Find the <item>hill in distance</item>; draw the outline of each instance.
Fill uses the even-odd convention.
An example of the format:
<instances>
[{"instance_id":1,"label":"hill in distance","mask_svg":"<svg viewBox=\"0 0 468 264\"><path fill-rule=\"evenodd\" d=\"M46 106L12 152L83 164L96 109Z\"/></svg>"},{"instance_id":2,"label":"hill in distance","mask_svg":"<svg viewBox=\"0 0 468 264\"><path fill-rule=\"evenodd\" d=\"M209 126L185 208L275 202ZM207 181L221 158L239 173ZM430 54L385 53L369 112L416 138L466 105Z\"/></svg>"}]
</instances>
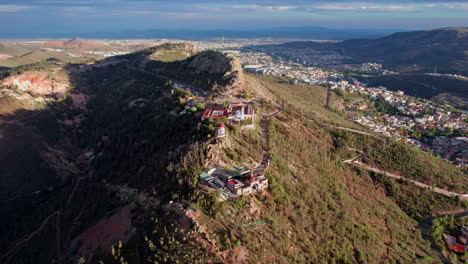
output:
<instances>
[{"instance_id":1,"label":"hill in distance","mask_svg":"<svg viewBox=\"0 0 468 264\"><path fill-rule=\"evenodd\" d=\"M64 62L77 63L81 63L87 60L84 58L78 58L70 57L63 53L64 52L59 52L47 50L39 49L35 49L27 53L13 57L0 60L0 67L11 68L43 62L49 59L57 59Z\"/></svg>"},{"instance_id":2,"label":"hill in distance","mask_svg":"<svg viewBox=\"0 0 468 264\"><path fill-rule=\"evenodd\" d=\"M15 56L23 55L29 52L31 52L31 49L28 48L20 45L4 43L0 43L0 54L6 55Z\"/></svg>"},{"instance_id":3,"label":"hill in distance","mask_svg":"<svg viewBox=\"0 0 468 264\"><path fill-rule=\"evenodd\" d=\"M102 48L108 46L106 45L100 44L93 42L92 41L80 38L75 38L68 41L52 41L43 43L43 46L56 47L78 48L83 49L97 49Z\"/></svg>"},{"instance_id":4,"label":"hill in distance","mask_svg":"<svg viewBox=\"0 0 468 264\"><path fill-rule=\"evenodd\" d=\"M420 31L400 32L385 37L374 39L359 39L347 40L336 43L298 42L283 44L287 46L299 48L311 47L316 48L335 49L344 55L352 57L354 61L361 62L371 61L376 62L382 62L387 68L400 70L404 67L419 65L406 70L411 71L428 71L428 69L433 69L437 65L440 72L455 73L467 73L468 65L468 27L460 27L458 28L446 28Z\"/></svg>"},{"instance_id":5,"label":"hill in distance","mask_svg":"<svg viewBox=\"0 0 468 264\"><path fill-rule=\"evenodd\" d=\"M4 43L0 44L0 67L5 68L11 68L38 63L50 59L59 60L64 63L81 63L91 59L99 58L100 56L87 51L111 52L122 51L128 52L138 49L138 47L132 47L109 45L80 38L75 38L67 41L56 41L54 40L41 43L28 44L14 43ZM74 53L71 55L68 53Z\"/></svg>"},{"instance_id":6,"label":"hill in distance","mask_svg":"<svg viewBox=\"0 0 468 264\"><path fill-rule=\"evenodd\" d=\"M407 32L396 33L386 37L373 40L352 40L341 42L338 46L344 48L346 53L354 57L359 57L377 61L381 60L388 66L396 67L415 64L431 68L438 65L441 71L456 70L461 70L466 71L468 68L468 28L444 28L434 30Z\"/></svg>"}]
</instances>

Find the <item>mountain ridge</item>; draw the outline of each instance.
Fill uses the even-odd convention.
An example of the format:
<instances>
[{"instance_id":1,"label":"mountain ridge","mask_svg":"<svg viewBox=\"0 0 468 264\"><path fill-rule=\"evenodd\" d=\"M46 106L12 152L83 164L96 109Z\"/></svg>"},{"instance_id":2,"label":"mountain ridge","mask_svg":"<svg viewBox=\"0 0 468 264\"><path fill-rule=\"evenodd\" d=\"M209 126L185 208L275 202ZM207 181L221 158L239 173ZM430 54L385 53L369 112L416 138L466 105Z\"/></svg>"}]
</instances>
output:
<instances>
[{"instance_id":1,"label":"mountain ridge","mask_svg":"<svg viewBox=\"0 0 468 264\"><path fill-rule=\"evenodd\" d=\"M333 49L360 62L371 61L383 62L386 67L392 69L404 67L409 67L414 64L421 65L424 69L433 68L438 65L441 72L465 72L468 67L468 27L460 28L447 28L428 30L404 32L400 32L376 39L353 39L335 43L299 42L293 42L282 45L299 48L308 47L323 49Z\"/></svg>"}]
</instances>

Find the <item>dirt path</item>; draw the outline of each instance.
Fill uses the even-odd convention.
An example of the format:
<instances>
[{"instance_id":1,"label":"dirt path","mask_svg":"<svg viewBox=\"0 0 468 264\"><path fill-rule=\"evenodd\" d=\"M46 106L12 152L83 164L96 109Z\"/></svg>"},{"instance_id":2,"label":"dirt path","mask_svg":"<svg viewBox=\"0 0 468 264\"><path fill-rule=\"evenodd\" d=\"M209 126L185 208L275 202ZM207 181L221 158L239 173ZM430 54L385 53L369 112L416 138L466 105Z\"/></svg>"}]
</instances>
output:
<instances>
[{"instance_id":1,"label":"dirt path","mask_svg":"<svg viewBox=\"0 0 468 264\"><path fill-rule=\"evenodd\" d=\"M349 148L349 147L346 149L360 153L359 155L351 159L345 160L342 162L349 164L353 163L358 160L363 158L367 155L360 150L353 148Z\"/></svg>"},{"instance_id":2,"label":"dirt path","mask_svg":"<svg viewBox=\"0 0 468 264\"><path fill-rule=\"evenodd\" d=\"M60 214L60 210L57 210L45 218L36 230L32 232L23 239L22 240L18 242L0 258L5 262L2 263L6 264L10 262L11 258L12 257L13 257L16 250L25 244L37 234L42 231L42 230L51 219L56 215Z\"/></svg>"},{"instance_id":3,"label":"dirt path","mask_svg":"<svg viewBox=\"0 0 468 264\"><path fill-rule=\"evenodd\" d=\"M262 116L261 124L261 128L262 138L264 139L265 143L264 147L263 148L263 156L262 160L259 165L254 171L256 173L263 173L268 167L270 163L270 136L268 128L269 121L270 117L278 114L283 111L283 107L282 105L279 109L271 113L267 113Z\"/></svg>"},{"instance_id":4,"label":"dirt path","mask_svg":"<svg viewBox=\"0 0 468 264\"><path fill-rule=\"evenodd\" d=\"M397 179L403 179L411 182L417 186L421 188L428 189L436 193L446 196L450 197L459 196L463 200L468 200L467 194L463 195L438 188L433 188L431 186L391 173L379 169L357 161L362 158L367 154L359 150L355 149L349 149L360 153L359 155L351 159L343 161L348 164L356 165L386 176ZM468 215L468 211L456 211L452 212L444 212L441 214L437 214L437 216L427 217L423 219L418 223L417 227L420 231L423 239L429 241L430 241L432 249L437 253L438 257L443 264L451 264L450 260L445 257L440 250L430 238L429 231L433 220L439 217L442 217L447 215L451 215L457 218L462 217Z\"/></svg>"},{"instance_id":5,"label":"dirt path","mask_svg":"<svg viewBox=\"0 0 468 264\"><path fill-rule=\"evenodd\" d=\"M328 125L331 127L335 129L347 131L359 134L370 136L376 138L376 139L385 140L384 138L377 136L371 133L358 130L342 127L332 126L334 125Z\"/></svg>"},{"instance_id":6,"label":"dirt path","mask_svg":"<svg viewBox=\"0 0 468 264\"><path fill-rule=\"evenodd\" d=\"M2 263L6 264L10 262L11 258L16 254L18 249L22 247L34 237L42 231L42 230L49 222L54 216L57 216L56 222L57 230L60 222L61 212L65 210L69 205L71 201L74 196L78 186L83 178L87 176L81 169L77 169L69 171L77 177L75 184L71 192L68 197L65 205L59 209L53 212L45 218L37 228L22 239L16 242L13 247L12 247L3 255L0 258L3 262ZM66 160L62 157L64 160L61 161L65 161Z\"/></svg>"},{"instance_id":7,"label":"dirt path","mask_svg":"<svg viewBox=\"0 0 468 264\"><path fill-rule=\"evenodd\" d=\"M410 179L406 177L394 174L368 165L357 160L366 154L362 153L355 158L348 160L344 161L345 163L350 164L357 166L362 167L368 170L384 175L392 178L401 180L405 180L414 184L418 187L423 189L427 189L435 193L449 197L458 197L462 200L468 200L468 194L462 194L453 192L443 189L429 185Z\"/></svg>"},{"instance_id":8,"label":"dirt path","mask_svg":"<svg viewBox=\"0 0 468 264\"><path fill-rule=\"evenodd\" d=\"M358 130L344 127L336 126L330 124L318 122L308 117L302 113L298 111L297 113L305 119L314 123L317 123L324 127L327 127L335 129L340 130L346 131L359 134L368 136L381 140L385 140L385 138L378 136L372 133Z\"/></svg>"}]
</instances>

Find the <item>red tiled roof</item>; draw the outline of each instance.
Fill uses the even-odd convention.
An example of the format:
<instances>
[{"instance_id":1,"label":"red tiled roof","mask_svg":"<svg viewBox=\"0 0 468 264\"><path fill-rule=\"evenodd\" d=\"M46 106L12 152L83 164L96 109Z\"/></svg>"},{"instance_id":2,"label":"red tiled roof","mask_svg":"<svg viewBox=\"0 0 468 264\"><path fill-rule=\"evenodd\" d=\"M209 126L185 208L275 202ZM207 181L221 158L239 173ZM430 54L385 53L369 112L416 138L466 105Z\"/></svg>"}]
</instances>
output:
<instances>
[{"instance_id":1,"label":"red tiled roof","mask_svg":"<svg viewBox=\"0 0 468 264\"><path fill-rule=\"evenodd\" d=\"M237 184L237 181L234 179L229 179L228 182L232 184Z\"/></svg>"},{"instance_id":2,"label":"red tiled roof","mask_svg":"<svg viewBox=\"0 0 468 264\"><path fill-rule=\"evenodd\" d=\"M209 114L211 110L210 109L206 109L203 114L202 117L202 119L205 119Z\"/></svg>"},{"instance_id":3,"label":"red tiled roof","mask_svg":"<svg viewBox=\"0 0 468 264\"><path fill-rule=\"evenodd\" d=\"M458 244L456 244L453 246L448 246L453 250L459 252L465 252L465 247L457 243Z\"/></svg>"},{"instance_id":4,"label":"red tiled roof","mask_svg":"<svg viewBox=\"0 0 468 264\"><path fill-rule=\"evenodd\" d=\"M225 109L206 109L204 112L203 116L202 114L202 119L204 119L208 117L212 117L216 118L224 116L228 116L227 110Z\"/></svg>"}]
</instances>

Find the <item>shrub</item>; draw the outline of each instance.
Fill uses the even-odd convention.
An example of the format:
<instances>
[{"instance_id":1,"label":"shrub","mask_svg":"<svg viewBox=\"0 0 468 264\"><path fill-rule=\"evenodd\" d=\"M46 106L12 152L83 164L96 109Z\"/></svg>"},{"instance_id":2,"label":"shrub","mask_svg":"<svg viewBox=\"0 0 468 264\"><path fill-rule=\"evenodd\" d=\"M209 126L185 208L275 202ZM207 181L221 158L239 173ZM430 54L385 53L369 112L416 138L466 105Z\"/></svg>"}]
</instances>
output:
<instances>
[{"instance_id":1,"label":"shrub","mask_svg":"<svg viewBox=\"0 0 468 264\"><path fill-rule=\"evenodd\" d=\"M206 108L206 104L201 102L198 102L196 107L200 110L205 110Z\"/></svg>"}]
</instances>

